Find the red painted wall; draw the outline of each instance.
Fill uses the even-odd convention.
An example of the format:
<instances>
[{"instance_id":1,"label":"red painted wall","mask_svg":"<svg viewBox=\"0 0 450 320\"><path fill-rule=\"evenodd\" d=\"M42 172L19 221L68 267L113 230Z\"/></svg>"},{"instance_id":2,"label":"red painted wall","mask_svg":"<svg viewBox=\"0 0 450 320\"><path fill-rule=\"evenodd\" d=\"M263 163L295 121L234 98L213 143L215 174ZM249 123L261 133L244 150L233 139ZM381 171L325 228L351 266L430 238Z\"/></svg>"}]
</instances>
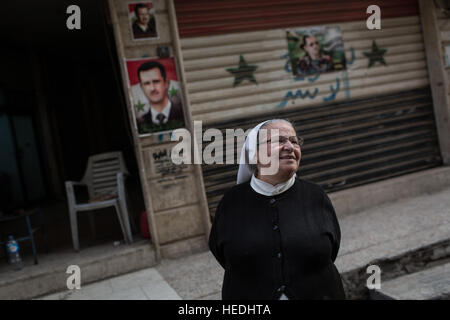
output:
<instances>
[{"instance_id":1,"label":"red painted wall","mask_svg":"<svg viewBox=\"0 0 450 320\"><path fill-rule=\"evenodd\" d=\"M175 5L180 37L191 37L269 29L307 25L320 25L324 24L354 21L365 21L369 15L365 13L368 5L377 4L381 9L381 18L388 18L418 15L419 11L417 0L368 0L260 0L175 0Z\"/></svg>"}]
</instances>

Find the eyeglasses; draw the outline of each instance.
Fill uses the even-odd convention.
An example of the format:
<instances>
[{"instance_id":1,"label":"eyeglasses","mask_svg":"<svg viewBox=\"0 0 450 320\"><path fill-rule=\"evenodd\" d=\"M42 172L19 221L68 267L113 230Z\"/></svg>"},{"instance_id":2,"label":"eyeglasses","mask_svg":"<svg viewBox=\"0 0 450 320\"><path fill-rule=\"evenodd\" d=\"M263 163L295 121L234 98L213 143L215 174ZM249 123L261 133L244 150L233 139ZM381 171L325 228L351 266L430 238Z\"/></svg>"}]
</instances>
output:
<instances>
[{"instance_id":1,"label":"eyeglasses","mask_svg":"<svg viewBox=\"0 0 450 320\"><path fill-rule=\"evenodd\" d=\"M300 147L303 145L304 141L304 140L302 137L298 136L288 136L290 137L282 136L278 136L278 143L281 145L285 145L287 142L288 141L295 147ZM271 141L271 139L270 139L265 142L270 143Z\"/></svg>"}]
</instances>

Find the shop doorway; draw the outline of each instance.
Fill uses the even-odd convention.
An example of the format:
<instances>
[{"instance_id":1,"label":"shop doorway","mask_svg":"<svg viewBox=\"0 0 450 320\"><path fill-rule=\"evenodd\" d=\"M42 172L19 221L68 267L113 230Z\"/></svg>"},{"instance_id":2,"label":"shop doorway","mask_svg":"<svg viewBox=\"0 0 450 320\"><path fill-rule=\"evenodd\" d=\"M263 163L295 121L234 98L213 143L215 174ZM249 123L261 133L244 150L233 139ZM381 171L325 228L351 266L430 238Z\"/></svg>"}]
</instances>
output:
<instances>
[{"instance_id":1,"label":"shop doorway","mask_svg":"<svg viewBox=\"0 0 450 320\"><path fill-rule=\"evenodd\" d=\"M121 151L130 174L125 184L129 197L128 208L135 238L139 239L139 217L145 209L128 114L126 106L112 29L107 19L106 1L96 0L68 1L52 0L43 2L29 1L3 3L0 15L0 36L3 46L0 56L1 73L0 78L0 140L2 151L0 163L0 179L2 187L1 210L4 214L13 214L18 210L39 206L44 210L45 226L50 252L72 249L72 242L64 181L79 181L83 176L89 156L112 151ZM94 215L96 238L92 237L89 215L79 214L78 224L81 249L108 243L112 244L124 238L114 208L98 210ZM81 30L68 30L66 26L67 17L66 8L72 4L78 5L81 10ZM20 233L22 225L11 223L1 235ZM31 255L31 245L25 241L21 247L23 255ZM42 247L41 238L37 232L36 239L39 254ZM0 249L0 263L5 263L4 251ZM25 17L17 28L18 16Z\"/></svg>"}]
</instances>

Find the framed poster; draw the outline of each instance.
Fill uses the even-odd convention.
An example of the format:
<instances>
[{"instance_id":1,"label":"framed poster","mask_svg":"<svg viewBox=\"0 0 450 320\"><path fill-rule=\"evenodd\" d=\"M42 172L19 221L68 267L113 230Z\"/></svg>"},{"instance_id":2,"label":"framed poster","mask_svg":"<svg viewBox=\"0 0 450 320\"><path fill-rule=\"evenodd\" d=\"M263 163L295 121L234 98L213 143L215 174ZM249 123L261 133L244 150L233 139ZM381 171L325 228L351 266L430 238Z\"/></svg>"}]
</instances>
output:
<instances>
[{"instance_id":1,"label":"framed poster","mask_svg":"<svg viewBox=\"0 0 450 320\"><path fill-rule=\"evenodd\" d=\"M288 52L292 71L295 76L305 76L313 74L344 70L346 67L345 54L341 32L339 27L318 27L305 28L287 31Z\"/></svg>"},{"instance_id":2,"label":"framed poster","mask_svg":"<svg viewBox=\"0 0 450 320\"><path fill-rule=\"evenodd\" d=\"M185 126L184 111L184 106L180 84L178 80L176 65L175 60L172 56L168 58L153 58L127 59L125 62L126 65L134 116L136 120L136 126L139 134L144 135L157 132L170 131Z\"/></svg>"},{"instance_id":3,"label":"framed poster","mask_svg":"<svg viewBox=\"0 0 450 320\"><path fill-rule=\"evenodd\" d=\"M133 2L127 3L128 7L128 18L131 30L132 40L140 40L157 39L158 37L156 19L154 6L151 1L141 1L137 2Z\"/></svg>"}]
</instances>

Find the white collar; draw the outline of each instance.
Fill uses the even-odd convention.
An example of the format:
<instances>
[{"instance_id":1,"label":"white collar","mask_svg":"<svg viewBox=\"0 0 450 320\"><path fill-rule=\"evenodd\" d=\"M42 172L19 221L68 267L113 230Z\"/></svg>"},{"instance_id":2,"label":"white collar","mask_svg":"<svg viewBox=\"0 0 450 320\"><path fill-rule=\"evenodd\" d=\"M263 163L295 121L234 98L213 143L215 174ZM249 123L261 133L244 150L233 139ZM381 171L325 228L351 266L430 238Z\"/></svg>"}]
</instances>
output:
<instances>
[{"instance_id":1,"label":"white collar","mask_svg":"<svg viewBox=\"0 0 450 320\"><path fill-rule=\"evenodd\" d=\"M280 194L289 189L295 182L296 174L294 174L290 179L282 183L278 184L274 186L257 178L253 175L252 175L251 179L250 184L254 191L260 194L267 196L272 196Z\"/></svg>"},{"instance_id":2,"label":"white collar","mask_svg":"<svg viewBox=\"0 0 450 320\"><path fill-rule=\"evenodd\" d=\"M155 110L151 107L152 122L155 124L159 124L159 120L157 119L157 115L160 113L164 114L165 116L163 123L167 123L169 119L169 116L172 104L171 103L170 99L169 99L167 104L161 112L159 112Z\"/></svg>"},{"instance_id":3,"label":"white collar","mask_svg":"<svg viewBox=\"0 0 450 320\"><path fill-rule=\"evenodd\" d=\"M148 28L150 26L148 24L144 26L145 25L141 25L140 23L137 23L137 24L141 30L145 32Z\"/></svg>"}]
</instances>

